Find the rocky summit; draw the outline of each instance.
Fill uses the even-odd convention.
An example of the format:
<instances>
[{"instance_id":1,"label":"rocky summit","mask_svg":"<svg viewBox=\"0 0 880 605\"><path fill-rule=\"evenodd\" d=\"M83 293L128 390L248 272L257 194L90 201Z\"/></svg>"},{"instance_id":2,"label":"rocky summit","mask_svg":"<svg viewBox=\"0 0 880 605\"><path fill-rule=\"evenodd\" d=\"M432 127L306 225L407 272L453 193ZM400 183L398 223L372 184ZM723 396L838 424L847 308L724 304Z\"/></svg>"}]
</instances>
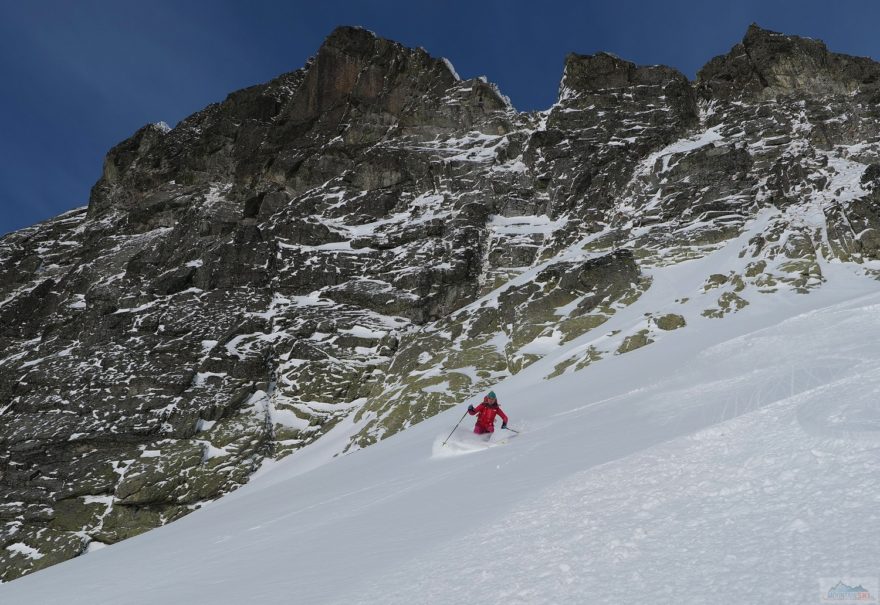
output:
<instances>
[{"instance_id":1,"label":"rocky summit","mask_svg":"<svg viewBox=\"0 0 880 605\"><path fill-rule=\"evenodd\" d=\"M462 81L448 62L350 26L336 29L303 68L231 95L171 127L149 124L109 151L87 207L0 238L0 581L9 580L172 521L242 484L267 460L289 455L321 438L340 455L354 452L488 389L565 343L591 332L596 336L553 369L547 380L649 345L670 331L692 329L678 313L651 308L631 331L603 331L602 323L652 289L651 269L700 258L741 237L746 269L707 274L700 294L704 316L721 322L759 298L782 290L808 294L824 285L823 265L846 262L870 280L880 269L880 63L832 53L820 42L752 28L728 54L711 59L693 81L668 66L640 66L606 53L567 56L557 102L546 111L521 113L484 77Z\"/></svg>"}]
</instances>

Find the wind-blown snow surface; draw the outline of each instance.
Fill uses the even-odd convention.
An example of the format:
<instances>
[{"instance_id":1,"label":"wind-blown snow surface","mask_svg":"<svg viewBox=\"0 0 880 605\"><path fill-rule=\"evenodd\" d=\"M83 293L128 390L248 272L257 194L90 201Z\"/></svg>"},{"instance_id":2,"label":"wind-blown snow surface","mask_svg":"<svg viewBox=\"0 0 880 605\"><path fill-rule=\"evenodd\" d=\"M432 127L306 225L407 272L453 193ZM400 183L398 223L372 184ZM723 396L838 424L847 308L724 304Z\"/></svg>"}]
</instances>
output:
<instances>
[{"instance_id":1,"label":"wind-blown snow surface","mask_svg":"<svg viewBox=\"0 0 880 605\"><path fill-rule=\"evenodd\" d=\"M457 456L437 455L436 445L457 421L465 407L443 413L365 450L333 460L334 438L343 439L357 428L343 423L313 445L266 469L245 487L168 526L0 586L0 603L8 604L301 603L459 604L464 603L806 603L819 601L819 577L880 576L880 547L876 531L880 517L880 287L856 265L823 265L824 286L806 295L783 291L754 299L748 307L719 321L688 313L688 329L671 332L650 346L550 380L543 379L563 356L596 336L588 334L496 387L512 426L525 432L505 445ZM740 248L734 246L698 260L652 270L653 285L637 303L613 316L604 328L624 330L642 320L643 311L697 291L711 268Z\"/></svg>"}]
</instances>

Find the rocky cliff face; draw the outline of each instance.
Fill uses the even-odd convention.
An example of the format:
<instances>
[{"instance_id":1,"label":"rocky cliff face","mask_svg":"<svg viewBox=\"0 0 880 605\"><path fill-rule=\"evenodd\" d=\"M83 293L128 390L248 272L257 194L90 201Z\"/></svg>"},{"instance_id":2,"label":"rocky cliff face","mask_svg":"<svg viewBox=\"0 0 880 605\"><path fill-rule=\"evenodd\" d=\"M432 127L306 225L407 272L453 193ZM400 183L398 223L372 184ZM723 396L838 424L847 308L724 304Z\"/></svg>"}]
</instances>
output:
<instances>
[{"instance_id":1,"label":"rocky cliff face","mask_svg":"<svg viewBox=\"0 0 880 605\"><path fill-rule=\"evenodd\" d=\"M364 447L484 390L533 362L560 343L595 334L547 378L649 345L666 331L687 328L679 315L658 309L627 333L602 333L601 323L651 288L651 268L700 257L752 229L739 255L751 259L745 272L727 271L705 276L706 316L721 319L759 297L785 288L806 294L823 284L822 263L846 261L870 277L880 265L880 64L831 53L819 42L752 28L729 54L710 60L693 83L670 67L639 67L609 54L567 57L558 102L545 112L518 113L494 86L481 79L461 81L448 63L352 27L336 29L305 68L229 96L171 128L149 124L110 151L87 208L0 238L0 580L7 580L169 522L247 481L264 459L293 453L333 430L343 454Z\"/></svg>"}]
</instances>

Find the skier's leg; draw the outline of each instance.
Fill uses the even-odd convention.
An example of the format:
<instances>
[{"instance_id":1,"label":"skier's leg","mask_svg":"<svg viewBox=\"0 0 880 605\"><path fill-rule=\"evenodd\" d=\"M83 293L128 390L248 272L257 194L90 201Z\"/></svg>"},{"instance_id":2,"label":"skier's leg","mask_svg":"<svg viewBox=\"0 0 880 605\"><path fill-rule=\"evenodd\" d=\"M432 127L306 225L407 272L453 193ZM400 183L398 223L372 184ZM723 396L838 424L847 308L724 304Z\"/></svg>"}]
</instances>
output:
<instances>
[{"instance_id":1,"label":"skier's leg","mask_svg":"<svg viewBox=\"0 0 880 605\"><path fill-rule=\"evenodd\" d=\"M474 428L474 433L480 436L480 440L487 441L491 438L491 432L480 424L476 424Z\"/></svg>"}]
</instances>

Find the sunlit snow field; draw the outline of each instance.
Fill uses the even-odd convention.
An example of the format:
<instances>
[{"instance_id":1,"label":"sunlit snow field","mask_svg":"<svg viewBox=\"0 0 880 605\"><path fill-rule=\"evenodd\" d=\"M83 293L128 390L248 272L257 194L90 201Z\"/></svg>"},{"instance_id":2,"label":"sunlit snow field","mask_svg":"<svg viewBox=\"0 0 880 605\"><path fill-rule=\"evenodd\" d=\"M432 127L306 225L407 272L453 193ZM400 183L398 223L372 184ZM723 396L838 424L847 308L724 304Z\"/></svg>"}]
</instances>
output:
<instances>
[{"instance_id":1,"label":"sunlit snow field","mask_svg":"<svg viewBox=\"0 0 880 605\"><path fill-rule=\"evenodd\" d=\"M880 285L855 265L823 264L824 285L807 295L786 292L754 297L748 307L722 320L701 318L699 303L675 307L687 318L688 328L666 334L652 345L551 380L543 379L561 358L598 337L592 331L496 387L501 403L520 435L499 446L482 449L460 445L474 422L467 417L450 448L437 447L461 416L467 402L369 448L341 458L331 457L358 427L344 423L310 447L264 469L244 488L170 525L0 586L0 603L129 604L355 603L411 604L674 603L818 603L822 578L880 576L880 480L877 473L880 438ZM675 300L692 295L714 267L736 262L740 241L703 259L650 270L654 283L637 303L617 313L598 332L624 330Z\"/></svg>"}]
</instances>

